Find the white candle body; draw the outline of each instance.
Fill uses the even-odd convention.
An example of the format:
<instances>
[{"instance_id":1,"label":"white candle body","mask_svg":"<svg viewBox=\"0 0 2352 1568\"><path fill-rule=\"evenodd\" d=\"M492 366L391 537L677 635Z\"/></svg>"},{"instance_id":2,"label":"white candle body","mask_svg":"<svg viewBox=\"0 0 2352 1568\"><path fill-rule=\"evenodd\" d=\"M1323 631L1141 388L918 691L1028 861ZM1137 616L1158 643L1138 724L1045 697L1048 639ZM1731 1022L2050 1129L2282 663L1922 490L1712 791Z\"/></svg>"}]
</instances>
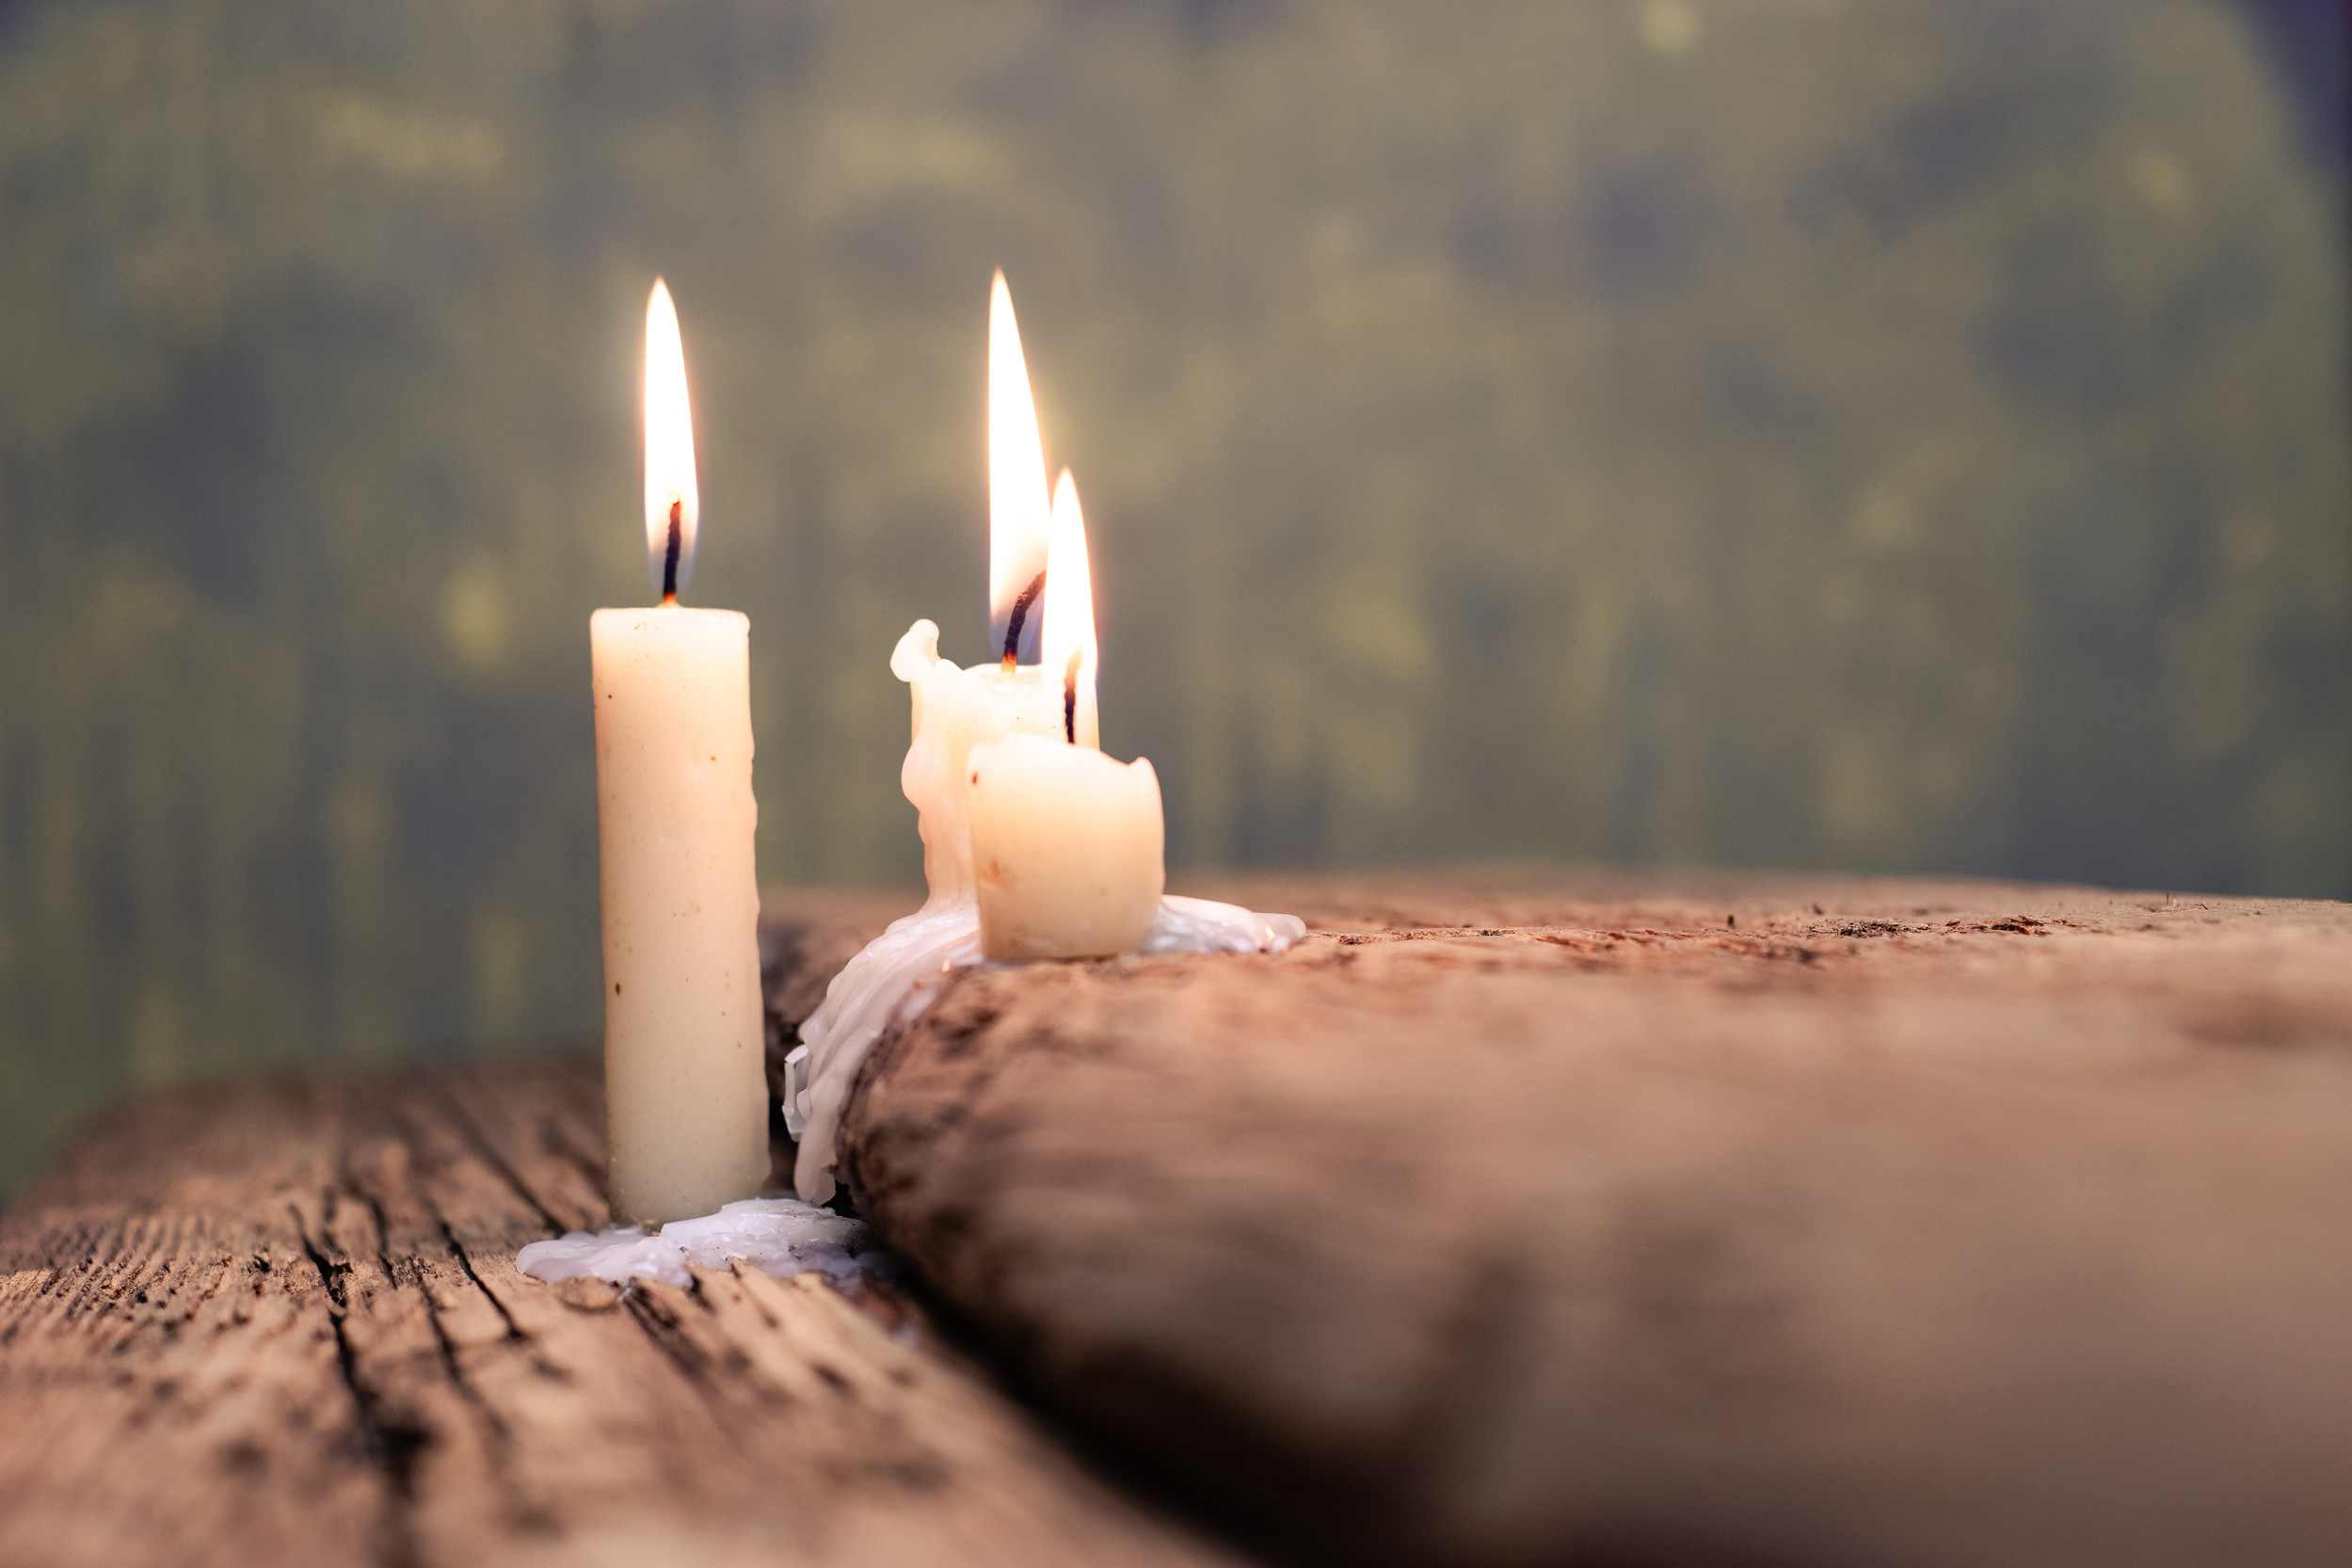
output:
<instances>
[{"instance_id":1,"label":"white candle body","mask_svg":"<svg viewBox=\"0 0 2352 1568\"><path fill-rule=\"evenodd\" d=\"M1005 961L1109 955L1138 951L1152 928L1164 887L1163 822L1160 787L1148 760L1123 765L1097 750L1035 735L1016 734L969 750L966 779L983 948L988 959Z\"/></svg>"},{"instance_id":2,"label":"white candle body","mask_svg":"<svg viewBox=\"0 0 2352 1568\"><path fill-rule=\"evenodd\" d=\"M596 713L611 1207L616 1219L650 1224L697 1217L760 1192L768 1168L760 972L747 617L733 612L667 607L594 612L591 635Z\"/></svg>"},{"instance_id":3,"label":"white candle body","mask_svg":"<svg viewBox=\"0 0 2352 1568\"><path fill-rule=\"evenodd\" d=\"M1007 733L1073 740L1080 746L1099 749L1097 707L1091 672L1081 672L1076 680L1065 684L1063 672L1049 671L1043 665L1021 665L1007 675L1000 665L975 666L968 671L1000 705Z\"/></svg>"}]
</instances>

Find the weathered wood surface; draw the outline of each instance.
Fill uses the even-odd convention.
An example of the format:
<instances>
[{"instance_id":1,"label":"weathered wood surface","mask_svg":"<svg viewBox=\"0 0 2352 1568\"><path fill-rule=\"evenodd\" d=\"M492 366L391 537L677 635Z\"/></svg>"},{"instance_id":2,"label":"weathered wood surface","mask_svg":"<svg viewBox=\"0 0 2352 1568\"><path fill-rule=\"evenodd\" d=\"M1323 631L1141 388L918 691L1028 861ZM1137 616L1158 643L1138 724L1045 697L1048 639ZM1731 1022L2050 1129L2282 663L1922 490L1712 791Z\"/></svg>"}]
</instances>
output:
<instances>
[{"instance_id":1,"label":"weathered wood surface","mask_svg":"<svg viewBox=\"0 0 2352 1568\"><path fill-rule=\"evenodd\" d=\"M1496 876L1239 888L1332 929L1278 959L1170 958L961 971L928 1016L876 1050L844 1125L847 1180L867 1215L1041 1401L1247 1530L1328 1561L2100 1565L2342 1564L2352 1560L2352 908L1986 885Z\"/></svg>"},{"instance_id":2,"label":"weathered wood surface","mask_svg":"<svg viewBox=\"0 0 2352 1568\"><path fill-rule=\"evenodd\" d=\"M857 1194L971 1333L1048 1408L1130 1456L1153 1490L1315 1561L2342 1564L2352 1534L2352 913L2340 906L1959 886L1494 875L1202 888L1305 914L1328 929L1283 959L1126 961L960 974L931 1016L878 1052L847 1127ZM510 1270L520 1242L604 1220L594 1060L459 1074L217 1088L133 1104L99 1128L0 1224L0 1563L1231 1561L1101 1484L885 1294L851 1303L818 1285L705 1273L693 1290L537 1287ZM834 967L912 897L801 897L770 906L771 997L784 1036Z\"/></svg>"},{"instance_id":3,"label":"weathered wood surface","mask_svg":"<svg viewBox=\"0 0 2352 1568\"><path fill-rule=\"evenodd\" d=\"M94 1130L0 1224L0 1562L17 1568L141 1565L731 1564L1109 1563L1198 1568L1228 1560L1115 1496L939 1345L901 1303L872 1293L856 1304L811 1280L703 1272L692 1289L536 1284L513 1272L514 1251L532 1239L604 1224L600 1076L593 1056L567 1063L387 1080L316 1080L205 1089L132 1103Z\"/></svg>"}]
</instances>

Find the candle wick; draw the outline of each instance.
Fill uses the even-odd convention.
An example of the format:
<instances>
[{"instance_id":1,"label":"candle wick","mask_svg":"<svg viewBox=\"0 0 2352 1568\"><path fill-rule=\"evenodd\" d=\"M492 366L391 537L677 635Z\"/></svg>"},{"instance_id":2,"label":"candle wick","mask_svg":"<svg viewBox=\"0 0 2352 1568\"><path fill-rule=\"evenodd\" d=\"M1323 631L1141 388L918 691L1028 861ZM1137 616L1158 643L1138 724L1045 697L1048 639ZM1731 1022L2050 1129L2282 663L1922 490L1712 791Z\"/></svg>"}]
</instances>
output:
<instances>
[{"instance_id":1,"label":"candle wick","mask_svg":"<svg viewBox=\"0 0 2352 1568\"><path fill-rule=\"evenodd\" d=\"M1065 668L1064 686L1065 736L1068 744L1075 744L1075 712L1078 675L1081 655L1080 651L1073 649Z\"/></svg>"},{"instance_id":2,"label":"candle wick","mask_svg":"<svg viewBox=\"0 0 2352 1568\"><path fill-rule=\"evenodd\" d=\"M682 498L673 497L669 513L662 605L674 607L677 602L679 567L682 543Z\"/></svg>"},{"instance_id":3,"label":"candle wick","mask_svg":"<svg viewBox=\"0 0 2352 1568\"><path fill-rule=\"evenodd\" d=\"M1016 667L1018 642L1031 609L1042 592L1046 583L1046 573L1042 570L1019 594L1011 609L1001 652L1002 668L1008 673Z\"/></svg>"}]
</instances>

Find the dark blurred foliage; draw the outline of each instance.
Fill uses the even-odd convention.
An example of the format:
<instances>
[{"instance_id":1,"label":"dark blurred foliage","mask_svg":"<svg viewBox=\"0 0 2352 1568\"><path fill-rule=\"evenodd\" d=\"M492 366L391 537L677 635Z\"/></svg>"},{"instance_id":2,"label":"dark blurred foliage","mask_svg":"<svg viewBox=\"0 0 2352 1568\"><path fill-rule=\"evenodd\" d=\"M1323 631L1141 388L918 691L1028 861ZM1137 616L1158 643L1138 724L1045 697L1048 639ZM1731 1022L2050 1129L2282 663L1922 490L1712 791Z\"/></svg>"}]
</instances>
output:
<instances>
[{"instance_id":1,"label":"dark blurred foliage","mask_svg":"<svg viewBox=\"0 0 2352 1568\"><path fill-rule=\"evenodd\" d=\"M1496 856L1969 872L2214 889L2352 891L2342 7L2188 0L1495 0L1436 7L1346 0L153 0L0 10L0 1186L120 1087L259 1064L440 1057L595 1032L598 956L586 614L644 599L634 402L644 294L665 272L681 305L705 468L698 600L752 615L763 872L816 882L914 875L919 846L895 782L907 710L885 660L912 617L939 617L952 654L982 655L982 375L989 269L1010 271L1053 456L1080 473L1099 579L1107 743L1159 763L1178 866Z\"/></svg>"}]
</instances>

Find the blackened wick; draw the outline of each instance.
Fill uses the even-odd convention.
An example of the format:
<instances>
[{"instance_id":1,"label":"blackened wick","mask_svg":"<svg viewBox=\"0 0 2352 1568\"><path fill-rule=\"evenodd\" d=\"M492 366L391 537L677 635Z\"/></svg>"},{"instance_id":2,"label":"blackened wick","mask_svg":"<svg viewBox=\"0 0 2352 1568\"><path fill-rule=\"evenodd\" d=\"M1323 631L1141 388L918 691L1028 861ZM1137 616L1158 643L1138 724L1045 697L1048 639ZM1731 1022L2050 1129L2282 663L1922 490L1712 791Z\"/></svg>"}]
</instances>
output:
<instances>
[{"instance_id":1,"label":"blackened wick","mask_svg":"<svg viewBox=\"0 0 2352 1568\"><path fill-rule=\"evenodd\" d=\"M663 604L674 604L677 599L679 568L682 544L682 499L674 497L670 506L663 590Z\"/></svg>"},{"instance_id":2,"label":"blackened wick","mask_svg":"<svg viewBox=\"0 0 2352 1568\"><path fill-rule=\"evenodd\" d=\"M1031 609L1042 593L1046 581L1046 573L1042 571L1019 593L1011 609L1001 652L1002 666L1009 672L1016 664L1018 642Z\"/></svg>"}]
</instances>

